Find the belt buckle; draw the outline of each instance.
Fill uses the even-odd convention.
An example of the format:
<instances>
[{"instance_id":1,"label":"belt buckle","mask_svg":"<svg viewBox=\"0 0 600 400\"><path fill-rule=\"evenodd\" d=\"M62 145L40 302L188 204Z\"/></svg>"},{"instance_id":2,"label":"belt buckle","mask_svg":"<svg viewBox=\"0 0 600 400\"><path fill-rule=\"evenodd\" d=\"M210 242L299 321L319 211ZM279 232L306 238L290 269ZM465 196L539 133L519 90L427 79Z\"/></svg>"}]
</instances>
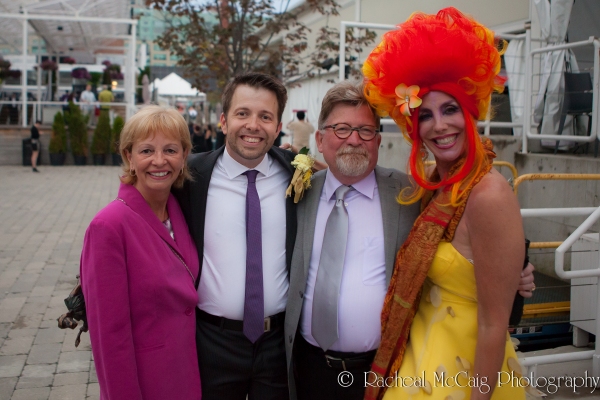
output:
<instances>
[{"instance_id":1,"label":"belt buckle","mask_svg":"<svg viewBox=\"0 0 600 400\"><path fill-rule=\"evenodd\" d=\"M269 332L271 329L271 317L268 317L264 319L264 332Z\"/></svg>"},{"instance_id":2,"label":"belt buckle","mask_svg":"<svg viewBox=\"0 0 600 400\"><path fill-rule=\"evenodd\" d=\"M325 356L327 364L330 368L335 368L331 365L330 361L340 361L342 365L343 371L347 371L346 365L344 359L330 356L326 354L325 355Z\"/></svg>"}]
</instances>

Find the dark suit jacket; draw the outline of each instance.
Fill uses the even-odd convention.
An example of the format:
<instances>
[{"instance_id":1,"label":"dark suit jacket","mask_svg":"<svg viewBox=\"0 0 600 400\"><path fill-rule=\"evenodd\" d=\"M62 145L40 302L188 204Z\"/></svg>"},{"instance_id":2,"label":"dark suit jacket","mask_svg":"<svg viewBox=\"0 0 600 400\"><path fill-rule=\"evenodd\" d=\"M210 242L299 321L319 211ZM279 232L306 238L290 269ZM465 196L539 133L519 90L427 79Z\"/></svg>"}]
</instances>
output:
<instances>
[{"instance_id":1,"label":"dark suit jacket","mask_svg":"<svg viewBox=\"0 0 600 400\"><path fill-rule=\"evenodd\" d=\"M213 170L218 158L223 152L225 147L224 146L214 151L190 155L188 159L188 166L194 181L187 181L182 189L174 189L173 192L180 204L191 234L196 244L200 265L202 269L204 241L205 219L208 189ZM296 233L297 222L296 217L296 207L291 196L286 201L286 265L289 272ZM290 174L290 181L294 170L291 162L295 154L277 147L272 147L267 153L281 164ZM201 270L195 283L198 288L201 274ZM281 189L281 195L285 196L285 188Z\"/></svg>"},{"instance_id":2,"label":"dark suit jacket","mask_svg":"<svg viewBox=\"0 0 600 400\"><path fill-rule=\"evenodd\" d=\"M299 323L312 251L317 212L320 197L325 181L327 171L319 171L311 182L312 186L298 205L298 233L293 255L292 266L285 322L285 338L290 396L292 400L296 400L295 382L293 376L292 349ZM380 199L383 222L386 271L386 281L389 285L394 266L396 253L407 237L420 211L419 203L408 206L402 206L396 202L396 197L402 188L410 185L407 175L396 170L379 167L375 167L375 173Z\"/></svg>"}]
</instances>

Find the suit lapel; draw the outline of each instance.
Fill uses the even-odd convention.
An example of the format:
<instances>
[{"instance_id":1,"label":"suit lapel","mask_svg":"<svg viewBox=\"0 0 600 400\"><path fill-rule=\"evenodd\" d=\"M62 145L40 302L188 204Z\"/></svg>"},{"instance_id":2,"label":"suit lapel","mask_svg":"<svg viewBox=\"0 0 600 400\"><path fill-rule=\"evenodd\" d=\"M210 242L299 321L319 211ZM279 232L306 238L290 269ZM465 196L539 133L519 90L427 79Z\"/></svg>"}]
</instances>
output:
<instances>
[{"instance_id":1,"label":"suit lapel","mask_svg":"<svg viewBox=\"0 0 600 400\"><path fill-rule=\"evenodd\" d=\"M296 206L293 201L293 197L287 197L286 200L286 267L289 273L291 265L293 250L295 245L297 225ZM294 156L291 152L274 147L272 147L268 153L272 158L281 164L283 168L289 172L290 176L290 181L294 171L294 167L290 164ZM285 196L285 187L282 195Z\"/></svg>"},{"instance_id":2,"label":"suit lapel","mask_svg":"<svg viewBox=\"0 0 600 400\"><path fill-rule=\"evenodd\" d=\"M379 193L383 223L384 235L384 245L386 269L386 282L389 284L394 266L396 254L398 250L398 228L400 221L400 205L396 202L396 197L399 193L401 189L397 181L391 177L391 171L376 167L375 170Z\"/></svg>"},{"instance_id":3,"label":"suit lapel","mask_svg":"<svg viewBox=\"0 0 600 400\"><path fill-rule=\"evenodd\" d=\"M305 228L303 230L303 242L304 276L307 276L311 258L314 239L314 235L318 208L321 195L325 181L327 170L322 173L316 174L311 182L311 187L306 193L306 197L300 201L300 205L299 218L303 219L300 223L304 224Z\"/></svg>"}]
</instances>

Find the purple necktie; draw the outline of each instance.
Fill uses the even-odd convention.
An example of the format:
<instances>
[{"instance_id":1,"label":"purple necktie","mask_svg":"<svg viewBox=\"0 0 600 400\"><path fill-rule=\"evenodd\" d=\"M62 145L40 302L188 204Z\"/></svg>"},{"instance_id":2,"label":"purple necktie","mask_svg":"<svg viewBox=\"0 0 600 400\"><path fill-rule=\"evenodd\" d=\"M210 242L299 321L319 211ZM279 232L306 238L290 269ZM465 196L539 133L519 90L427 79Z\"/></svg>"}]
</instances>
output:
<instances>
[{"instance_id":1,"label":"purple necktie","mask_svg":"<svg viewBox=\"0 0 600 400\"><path fill-rule=\"evenodd\" d=\"M246 337L253 343L264 333L264 308L263 285L262 258L261 215L261 211L260 200L256 188L256 177L259 171L253 170L248 170L243 174L247 176L248 184L246 198L246 243L247 247L246 262L246 278L244 312L243 331Z\"/></svg>"}]
</instances>

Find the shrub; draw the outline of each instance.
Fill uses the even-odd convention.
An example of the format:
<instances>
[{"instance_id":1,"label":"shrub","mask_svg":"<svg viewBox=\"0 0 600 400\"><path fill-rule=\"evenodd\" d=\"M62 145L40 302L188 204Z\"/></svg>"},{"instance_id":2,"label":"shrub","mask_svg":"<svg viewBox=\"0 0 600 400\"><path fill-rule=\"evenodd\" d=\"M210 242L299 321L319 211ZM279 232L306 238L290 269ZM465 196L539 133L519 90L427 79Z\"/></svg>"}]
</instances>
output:
<instances>
[{"instance_id":1,"label":"shrub","mask_svg":"<svg viewBox=\"0 0 600 400\"><path fill-rule=\"evenodd\" d=\"M69 104L69 116L68 121L69 133L71 145L71 149L74 156L87 156L88 149L87 134L87 127L83 116L78 105L71 102Z\"/></svg>"},{"instance_id":2,"label":"shrub","mask_svg":"<svg viewBox=\"0 0 600 400\"><path fill-rule=\"evenodd\" d=\"M64 119L62 113L58 112L55 115L52 127L52 134L49 145L49 152L55 154L63 154L67 152L67 140L66 129Z\"/></svg>"},{"instance_id":3,"label":"shrub","mask_svg":"<svg viewBox=\"0 0 600 400\"><path fill-rule=\"evenodd\" d=\"M124 125L124 121L122 117L120 116L116 116L114 120L113 125L111 143L111 148L112 152L116 154L120 154L119 149L120 134L122 130Z\"/></svg>"},{"instance_id":4,"label":"shrub","mask_svg":"<svg viewBox=\"0 0 600 400\"><path fill-rule=\"evenodd\" d=\"M109 148L111 137L111 131L109 114L109 110L101 110L97 125L94 131L92 142L92 154L107 154L110 152Z\"/></svg>"}]
</instances>

